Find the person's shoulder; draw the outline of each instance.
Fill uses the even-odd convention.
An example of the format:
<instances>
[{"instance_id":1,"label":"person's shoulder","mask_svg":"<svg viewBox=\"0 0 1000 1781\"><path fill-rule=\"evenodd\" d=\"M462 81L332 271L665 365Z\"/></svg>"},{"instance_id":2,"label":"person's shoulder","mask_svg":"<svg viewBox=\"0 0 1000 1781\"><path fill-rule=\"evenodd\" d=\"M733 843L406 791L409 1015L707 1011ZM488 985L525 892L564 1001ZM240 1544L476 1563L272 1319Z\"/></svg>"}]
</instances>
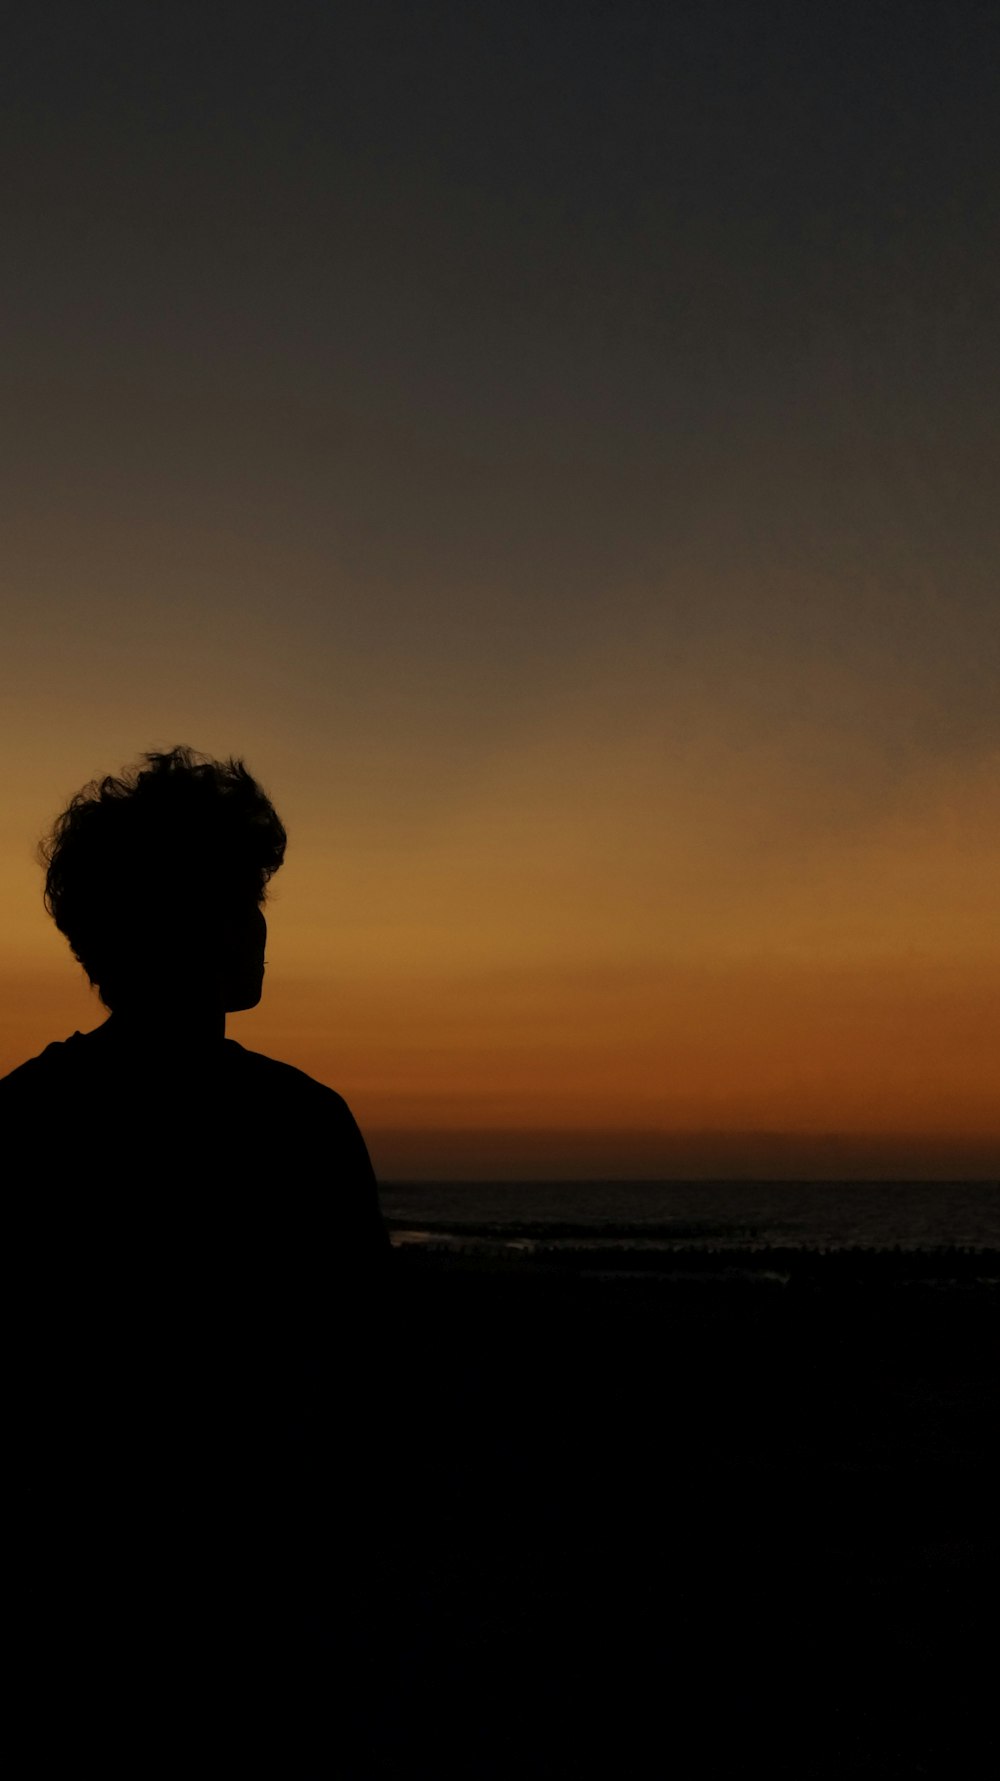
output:
<instances>
[{"instance_id":1,"label":"person's shoulder","mask_svg":"<svg viewBox=\"0 0 1000 1781\"><path fill-rule=\"evenodd\" d=\"M37 1055L28 1059L0 1078L0 1097L13 1099L33 1092L74 1067L81 1055L81 1041L85 1037L76 1031L69 1039L51 1042Z\"/></svg>"},{"instance_id":2,"label":"person's shoulder","mask_svg":"<svg viewBox=\"0 0 1000 1781\"><path fill-rule=\"evenodd\" d=\"M254 1119L266 1112L268 1125L275 1130L296 1133L300 1145L332 1146L342 1165L368 1183L375 1180L365 1141L350 1108L342 1095L297 1067L261 1053L248 1050L228 1038L224 1042L229 1081L239 1105Z\"/></svg>"},{"instance_id":3,"label":"person's shoulder","mask_svg":"<svg viewBox=\"0 0 1000 1781\"><path fill-rule=\"evenodd\" d=\"M279 1094L324 1108L329 1112L336 1110L351 1118L350 1111L345 1100L334 1090L294 1065L248 1049L233 1040L225 1039L227 1061L230 1068L240 1073L248 1082L257 1080L263 1093Z\"/></svg>"}]
</instances>

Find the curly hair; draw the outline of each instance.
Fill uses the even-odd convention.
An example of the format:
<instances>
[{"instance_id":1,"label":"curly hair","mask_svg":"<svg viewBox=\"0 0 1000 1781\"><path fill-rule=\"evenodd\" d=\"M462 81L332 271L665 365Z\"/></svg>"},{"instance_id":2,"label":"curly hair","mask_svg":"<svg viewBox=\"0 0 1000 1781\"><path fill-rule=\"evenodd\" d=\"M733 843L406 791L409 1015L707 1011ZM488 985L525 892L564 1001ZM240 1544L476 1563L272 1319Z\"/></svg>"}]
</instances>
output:
<instances>
[{"instance_id":1,"label":"curly hair","mask_svg":"<svg viewBox=\"0 0 1000 1781\"><path fill-rule=\"evenodd\" d=\"M71 801L40 846L39 857L46 870L44 904L106 1006L113 1007L118 993L138 976L153 955L163 964L210 948L213 929L232 910L265 901L267 883L283 862L287 836L273 805L239 758L220 762L180 745L165 753L146 752L143 765L86 785Z\"/></svg>"}]
</instances>

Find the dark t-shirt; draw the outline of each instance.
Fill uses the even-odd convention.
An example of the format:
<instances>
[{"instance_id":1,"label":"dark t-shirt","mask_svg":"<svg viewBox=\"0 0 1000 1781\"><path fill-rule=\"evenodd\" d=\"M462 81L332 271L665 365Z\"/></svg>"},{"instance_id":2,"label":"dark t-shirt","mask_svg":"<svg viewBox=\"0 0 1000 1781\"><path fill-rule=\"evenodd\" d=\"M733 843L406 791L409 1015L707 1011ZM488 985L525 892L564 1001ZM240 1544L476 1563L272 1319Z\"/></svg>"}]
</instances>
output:
<instances>
[{"instance_id":1,"label":"dark t-shirt","mask_svg":"<svg viewBox=\"0 0 1000 1781\"><path fill-rule=\"evenodd\" d=\"M8 1409L17 1565L24 1564L24 1589L11 1585L24 1651L34 1650L24 1687L51 1675L90 1712L113 1676L117 1695L142 1696L148 1725L192 1707L202 1687L219 1715L248 1714L247 1696L263 1700L283 1662L290 1689L323 1652L346 1555L371 1553L371 1460L382 1415L381 1353L388 1244L368 1153L350 1111L338 1095L302 1072L226 1040L174 1057L139 1053L115 1037L111 1024L53 1045L0 1081ZM328 1515L335 1501L347 1521L331 1546ZM237 1710L223 1703L233 1690L243 1702Z\"/></svg>"},{"instance_id":2,"label":"dark t-shirt","mask_svg":"<svg viewBox=\"0 0 1000 1781\"><path fill-rule=\"evenodd\" d=\"M113 1033L111 1024L51 1045L0 1080L0 1118L8 1149L11 1141L27 1146L30 1174L54 1185L58 1169L82 1175L94 1170L104 1183L140 1190L146 1181L179 1188L195 1183L224 1192L251 1194L267 1186L277 1202L307 1187L331 1200L353 1234L368 1230L370 1241L383 1242L373 1171L361 1136L346 1103L335 1092L298 1069L223 1039L176 1055L144 1052Z\"/></svg>"},{"instance_id":3,"label":"dark t-shirt","mask_svg":"<svg viewBox=\"0 0 1000 1781\"><path fill-rule=\"evenodd\" d=\"M177 1056L136 1050L107 1023L96 1031L54 1044L0 1081L0 1145L9 1170L5 1215L9 1267L30 1354L40 1359L50 1347L67 1369L87 1353L97 1379L124 1389L136 1369L168 1381L194 1413L203 1400L209 1421L220 1427L248 1390L293 1407L307 1380L352 1391L378 1319L389 1249L368 1152L348 1107L336 1093L295 1068L221 1039Z\"/></svg>"},{"instance_id":4,"label":"dark t-shirt","mask_svg":"<svg viewBox=\"0 0 1000 1781\"><path fill-rule=\"evenodd\" d=\"M148 1242L197 1246L199 1234L238 1244L253 1236L266 1244L301 1244L303 1258L341 1274L383 1257L387 1246L372 1168L361 1134L343 1098L302 1071L225 1039L177 1055L143 1052L115 1035L111 1024L54 1044L0 1080L0 1136L19 1204L29 1187L39 1215L46 1204L71 1221L115 1217L123 1240L130 1228Z\"/></svg>"},{"instance_id":5,"label":"dark t-shirt","mask_svg":"<svg viewBox=\"0 0 1000 1781\"><path fill-rule=\"evenodd\" d=\"M285 1379L332 1365L348 1381L345 1348L364 1349L366 1331L376 1320L389 1247L370 1161L358 1127L342 1097L303 1072L224 1039L175 1057L136 1051L109 1024L57 1043L0 1080L0 1144L8 1172L5 1211L8 1269L31 1350L37 1355L54 1342L70 1362L73 1350L103 1352L102 1378L121 1377L132 1365L168 1365L194 1402L216 1367L231 1375L218 1409L239 1399L240 1383L281 1374Z\"/></svg>"}]
</instances>

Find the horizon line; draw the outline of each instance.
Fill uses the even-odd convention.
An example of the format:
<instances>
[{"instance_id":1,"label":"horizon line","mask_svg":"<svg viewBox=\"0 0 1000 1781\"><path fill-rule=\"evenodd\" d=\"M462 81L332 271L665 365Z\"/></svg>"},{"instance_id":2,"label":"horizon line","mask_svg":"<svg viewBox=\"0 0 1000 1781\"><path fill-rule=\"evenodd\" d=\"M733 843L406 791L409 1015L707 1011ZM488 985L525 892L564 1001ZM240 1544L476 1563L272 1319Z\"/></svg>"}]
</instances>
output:
<instances>
[{"instance_id":1,"label":"horizon line","mask_svg":"<svg viewBox=\"0 0 1000 1781\"><path fill-rule=\"evenodd\" d=\"M493 1182L675 1181L952 1182L1000 1184L1000 1136L960 1136L943 1133L894 1132L883 1134L689 1130L681 1132L643 1129L575 1128L423 1128L368 1125L363 1127L379 1180L396 1184L454 1180Z\"/></svg>"}]
</instances>

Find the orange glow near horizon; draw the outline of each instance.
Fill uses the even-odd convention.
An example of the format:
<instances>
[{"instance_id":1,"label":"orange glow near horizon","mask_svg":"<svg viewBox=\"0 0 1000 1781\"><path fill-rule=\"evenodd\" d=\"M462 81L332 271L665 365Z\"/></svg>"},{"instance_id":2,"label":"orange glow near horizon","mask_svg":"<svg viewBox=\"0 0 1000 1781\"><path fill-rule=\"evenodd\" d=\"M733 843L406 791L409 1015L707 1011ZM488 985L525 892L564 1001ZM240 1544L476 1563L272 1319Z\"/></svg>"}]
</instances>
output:
<instances>
[{"instance_id":1,"label":"orange glow near horizon","mask_svg":"<svg viewBox=\"0 0 1000 1781\"><path fill-rule=\"evenodd\" d=\"M628 737L588 749L585 735L525 745L480 778L476 797L419 829L380 834L374 807L328 837L319 787L285 798L266 761L246 753L290 824L289 858L269 898L268 976L261 1008L228 1020L231 1037L294 1063L346 1095L384 1175L908 1174L992 1176L1000 1164L998 1021L1000 950L993 910L1000 871L997 761L949 773L936 764L884 813L831 828L812 820L782 765L767 776L751 745L724 776L718 743L677 765ZM4 889L0 1071L11 1067L55 1037L97 1025L105 1013L39 905L40 873L29 856L44 820L25 833ZM804 807L786 831L777 820L782 803Z\"/></svg>"}]
</instances>

